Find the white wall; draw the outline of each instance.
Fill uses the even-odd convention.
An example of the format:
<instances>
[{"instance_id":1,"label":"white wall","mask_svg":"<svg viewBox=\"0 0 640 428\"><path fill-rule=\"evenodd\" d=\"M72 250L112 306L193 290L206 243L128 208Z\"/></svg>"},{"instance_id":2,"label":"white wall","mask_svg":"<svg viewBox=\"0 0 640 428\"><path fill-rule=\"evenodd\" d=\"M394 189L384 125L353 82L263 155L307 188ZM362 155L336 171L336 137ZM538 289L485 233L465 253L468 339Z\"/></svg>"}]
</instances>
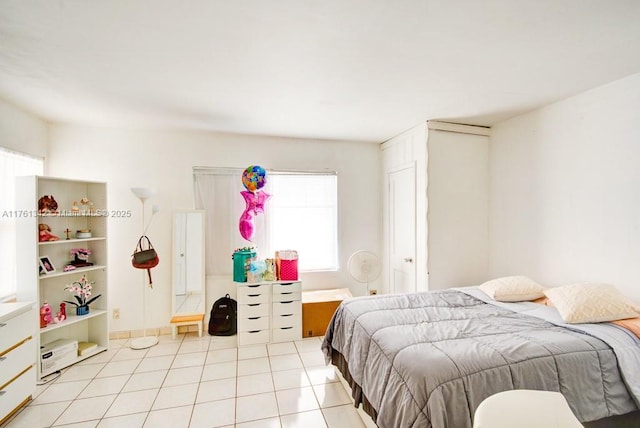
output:
<instances>
[{"instance_id":1,"label":"white wall","mask_svg":"<svg viewBox=\"0 0 640 428\"><path fill-rule=\"evenodd\" d=\"M510 274L526 274L546 285L560 285L575 281L600 281L615 284L628 296L640 302L640 73L493 126L490 148L490 271L492 277Z\"/></svg>"},{"instance_id":2,"label":"white wall","mask_svg":"<svg viewBox=\"0 0 640 428\"><path fill-rule=\"evenodd\" d=\"M429 290L443 289L458 286L478 285L487 279L489 254L488 247L488 184L489 180L488 165L489 138L485 135L475 135L470 133L442 131L431 129L428 135L428 252ZM464 127L471 130L475 127Z\"/></svg>"},{"instance_id":3,"label":"white wall","mask_svg":"<svg viewBox=\"0 0 640 428\"><path fill-rule=\"evenodd\" d=\"M47 122L0 99L0 146L12 150L37 156L46 158L48 151L48 126Z\"/></svg>"},{"instance_id":4,"label":"white wall","mask_svg":"<svg viewBox=\"0 0 640 428\"><path fill-rule=\"evenodd\" d=\"M193 208L193 166L244 167L255 163L269 169L330 169L338 171L339 189L339 246L341 271L334 273L301 274L304 289L349 287L355 295L364 293L365 286L353 281L344 268L350 254L359 249L366 249L379 253L381 240L379 179L380 157L378 144L351 142L334 142L190 132L133 131L58 125L52 125L50 137L50 175L108 182L109 209L133 210L133 218L109 220L109 307L121 309L120 320L110 320L112 332L141 328L142 272L130 267L130 257L141 230L141 203L130 191L130 187L145 186L156 188L158 193L151 202L159 205L161 210L154 219L149 234L160 256L160 265L153 270L154 285L149 306L151 312L147 326L167 326L170 316L170 271L171 219L173 210ZM230 278L212 278L207 279L207 311L215 299L227 292L235 294Z\"/></svg>"}]
</instances>

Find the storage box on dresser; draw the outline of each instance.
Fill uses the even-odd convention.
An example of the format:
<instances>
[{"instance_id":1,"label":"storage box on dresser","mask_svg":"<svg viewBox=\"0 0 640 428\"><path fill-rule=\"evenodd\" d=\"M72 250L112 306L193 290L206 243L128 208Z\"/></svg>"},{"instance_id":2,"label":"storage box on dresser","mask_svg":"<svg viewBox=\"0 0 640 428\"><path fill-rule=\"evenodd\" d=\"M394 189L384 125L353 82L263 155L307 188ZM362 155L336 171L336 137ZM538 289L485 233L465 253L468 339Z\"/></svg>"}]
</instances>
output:
<instances>
[{"instance_id":1,"label":"storage box on dresser","mask_svg":"<svg viewBox=\"0 0 640 428\"><path fill-rule=\"evenodd\" d=\"M276 281L278 282L244 283L237 282L238 314L238 346L254 344L297 340L301 339L301 282Z\"/></svg>"},{"instance_id":2,"label":"storage box on dresser","mask_svg":"<svg viewBox=\"0 0 640 428\"><path fill-rule=\"evenodd\" d=\"M36 347L34 338L36 331L32 319L37 313L30 302L0 304L0 425L31 398L36 388Z\"/></svg>"},{"instance_id":3,"label":"storage box on dresser","mask_svg":"<svg viewBox=\"0 0 640 428\"><path fill-rule=\"evenodd\" d=\"M77 316L73 305L66 304L67 320L40 328L38 309L34 313L31 322L37 332L35 336L36 348L34 352L38 358L40 346L62 338L95 343L99 346L95 351L76 358L64 367L106 350L108 346L108 322L107 315L108 301L107 278L107 219L112 215L126 216L127 212L113 213L107 210L107 188L105 183L45 177L17 177L16 207L24 215L17 219L17 296L19 301L34 301L37 308L47 301L52 308L54 316L59 311L59 304L65 300L74 301L73 294L65 290L65 286L79 280L85 274L88 281L95 282L92 290L93 296L100 294L100 298L90 304L90 314ZM91 250L90 261L93 265L66 272L62 270L71 260L69 251L74 248L87 248ZM58 213L38 213L38 199L45 195L53 195L58 205ZM56 241L38 242L38 226L41 222L49 225L52 233L60 238ZM47 274L39 274L39 258L45 256L52 262L57 271ZM93 210L83 209L78 212L72 212L72 205L86 196L93 205ZM91 238L75 239L76 231L91 229ZM36 377L40 379L58 370L43 371L38 364ZM65 230L71 231L67 240Z\"/></svg>"}]
</instances>

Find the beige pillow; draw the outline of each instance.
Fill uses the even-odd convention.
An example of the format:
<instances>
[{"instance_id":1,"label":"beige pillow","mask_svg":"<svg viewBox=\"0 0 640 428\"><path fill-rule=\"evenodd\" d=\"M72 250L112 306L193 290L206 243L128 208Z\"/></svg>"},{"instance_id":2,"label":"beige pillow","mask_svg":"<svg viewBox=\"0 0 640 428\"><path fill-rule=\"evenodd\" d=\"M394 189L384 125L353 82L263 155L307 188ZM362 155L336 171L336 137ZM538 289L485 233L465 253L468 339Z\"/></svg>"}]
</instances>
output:
<instances>
[{"instance_id":1,"label":"beige pillow","mask_svg":"<svg viewBox=\"0 0 640 428\"><path fill-rule=\"evenodd\" d=\"M486 282L479 286L480 290L495 300L505 302L513 302L534 300L544 296L544 288L533 280L525 276L511 276L494 279Z\"/></svg>"},{"instance_id":2,"label":"beige pillow","mask_svg":"<svg viewBox=\"0 0 640 428\"><path fill-rule=\"evenodd\" d=\"M559 312L565 322L570 323L595 323L636 317L639 315L634 308L633 304L612 285L606 284L577 283L569 285L547 289L544 293Z\"/></svg>"}]
</instances>

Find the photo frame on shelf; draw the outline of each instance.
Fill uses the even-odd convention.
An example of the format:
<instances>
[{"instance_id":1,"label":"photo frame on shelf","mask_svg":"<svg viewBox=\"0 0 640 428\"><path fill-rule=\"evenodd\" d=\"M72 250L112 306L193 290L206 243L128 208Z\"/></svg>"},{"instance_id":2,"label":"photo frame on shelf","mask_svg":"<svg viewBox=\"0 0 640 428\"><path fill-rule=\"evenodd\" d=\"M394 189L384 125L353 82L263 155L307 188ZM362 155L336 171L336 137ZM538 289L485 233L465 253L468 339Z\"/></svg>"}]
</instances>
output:
<instances>
[{"instance_id":1,"label":"photo frame on shelf","mask_svg":"<svg viewBox=\"0 0 640 428\"><path fill-rule=\"evenodd\" d=\"M56 272L55 266L54 265L48 256L41 256L43 257L39 257L40 273L41 274L45 274L43 275L50 274Z\"/></svg>"}]
</instances>

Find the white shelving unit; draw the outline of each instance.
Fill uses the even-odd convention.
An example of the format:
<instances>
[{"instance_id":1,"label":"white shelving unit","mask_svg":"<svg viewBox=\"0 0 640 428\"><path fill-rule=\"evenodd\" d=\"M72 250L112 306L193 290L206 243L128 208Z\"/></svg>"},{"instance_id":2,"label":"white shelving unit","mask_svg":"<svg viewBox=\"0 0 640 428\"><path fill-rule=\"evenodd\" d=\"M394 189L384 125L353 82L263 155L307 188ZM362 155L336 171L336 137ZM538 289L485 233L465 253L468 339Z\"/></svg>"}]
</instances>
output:
<instances>
[{"instance_id":1,"label":"white shelving unit","mask_svg":"<svg viewBox=\"0 0 640 428\"><path fill-rule=\"evenodd\" d=\"M65 365L66 367L108 349L107 236L107 188L105 183L36 176L18 178L16 191L17 245L17 276L18 282L17 297L19 301L33 301L37 307L32 321L36 329L37 369L37 380L49 375L58 369L43 372L39 363L41 346L59 339L69 339L98 343L98 348L93 352L79 357ZM76 301L71 292L65 291L65 286L79 280L85 274L87 280L94 283L92 291L93 295L101 294L100 298L90 304L90 314L77 316L74 305L66 304L67 320L40 328L39 307L46 301L52 308L54 316L60 309L60 303L64 301ZM72 259L69 251L74 248L87 248L91 250L89 260L94 265L65 272L64 268ZM58 213L38 213L38 200L45 195L52 195L58 204ZM50 226L52 233L61 239L55 241L39 242L39 226L42 222ZM84 196L93 203L94 211L72 212L73 201L80 201ZM39 259L46 256L54 265L56 271L44 275L39 268ZM90 229L93 237L84 239L75 238L76 231ZM71 231L67 240L65 230Z\"/></svg>"}]
</instances>

